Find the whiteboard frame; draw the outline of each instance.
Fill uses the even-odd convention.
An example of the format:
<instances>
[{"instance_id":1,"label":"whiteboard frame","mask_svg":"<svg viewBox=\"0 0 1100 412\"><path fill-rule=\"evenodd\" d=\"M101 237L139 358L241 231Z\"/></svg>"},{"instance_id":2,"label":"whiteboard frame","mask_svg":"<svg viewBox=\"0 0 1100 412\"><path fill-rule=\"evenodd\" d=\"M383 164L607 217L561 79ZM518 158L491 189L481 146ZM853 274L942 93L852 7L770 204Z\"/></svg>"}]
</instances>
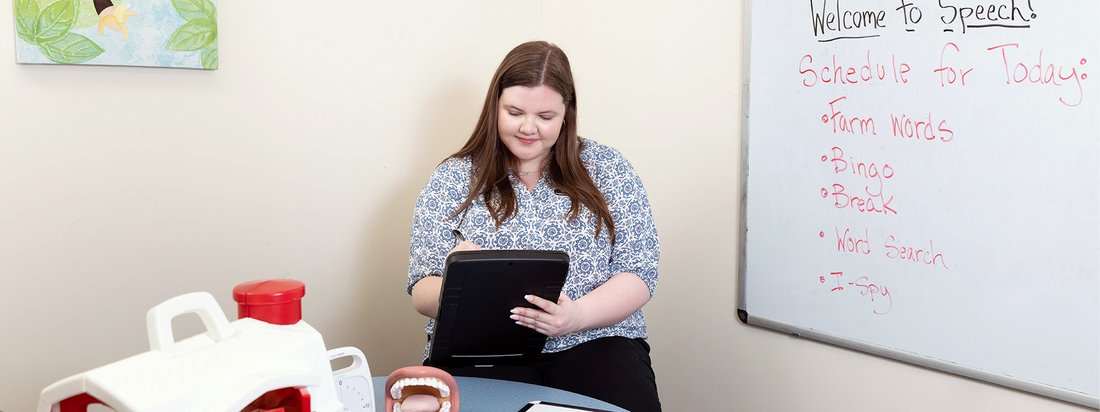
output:
<instances>
[{"instance_id":1,"label":"whiteboard frame","mask_svg":"<svg viewBox=\"0 0 1100 412\"><path fill-rule=\"evenodd\" d=\"M993 373L960 365L929 357L839 336L799 327L769 319L751 316L739 303L738 316L744 323L786 333L794 337L803 337L829 344L856 350L921 366L992 383L999 385L1094 408L1100 409L1100 398L1092 397L1082 393L1035 382Z\"/></svg>"},{"instance_id":2,"label":"whiteboard frame","mask_svg":"<svg viewBox=\"0 0 1100 412\"><path fill-rule=\"evenodd\" d=\"M747 249L746 242L748 230L747 213L748 182L750 172L748 168L750 108L751 81L752 9L753 0L745 0L743 12L743 41L741 151L741 172L739 186L740 193L739 200L741 229L738 234L738 293L737 316L742 323L781 332L797 338L807 338L832 345L855 350L928 368L954 374L1093 408L1100 409L1100 398L1078 392L1041 383L989 372L930 357L823 332L753 315L747 311L746 281L747 277Z\"/></svg>"}]
</instances>

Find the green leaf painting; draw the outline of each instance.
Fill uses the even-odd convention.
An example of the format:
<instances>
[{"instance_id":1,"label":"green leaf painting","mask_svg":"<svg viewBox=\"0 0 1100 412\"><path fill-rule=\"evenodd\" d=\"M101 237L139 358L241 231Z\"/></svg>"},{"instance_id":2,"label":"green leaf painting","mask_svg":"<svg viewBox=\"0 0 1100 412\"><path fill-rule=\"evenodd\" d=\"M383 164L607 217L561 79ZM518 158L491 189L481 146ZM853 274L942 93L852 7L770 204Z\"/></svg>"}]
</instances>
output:
<instances>
[{"instance_id":1,"label":"green leaf painting","mask_svg":"<svg viewBox=\"0 0 1100 412\"><path fill-rule=\"evenodd\" d=\"M216 38L216 23L212 20L204 18L189 21L180 27L169 39L166 48L170 50L185 51L192 51L199 50L208 45Z\"/></svg>"},{"instance_id":2,"label":"green leaf painting","mask_svg":"<svg viewBox=\"0 0 1100 412\"><path fill-rule=\"evenodd\" d=\"M88 1L80 0L78 3L77 17L72 29L90 27L94 27L99 23L100 17L92 1ZM40 5L44 0L39 0Z\"/></svg>"},{"instance_id":3,"label":"green leaf painting","mask_svg":"<svg viewBox=\"0 0 1100 412\"><path fill-rule=\"evenodd\" d=\"M38 3L37 0L15 0L16 9L15 13L16 17L17 33L20 38L28 42L34 42L35 34L35 22L39 13Z\"/></svg>"},{"instance_id":4,"label":"green leaf painting","mask_svg":"<svg viewBox=\"0 0 1100 412\"><path fill-rule=\"evenodd\" d=\"M216 10L213 4L208 0L172 0L173 6L182 18L187 21L191 21L201 19L205 19L216 20Z\"/></svg>"},{"instance_id":5,"label":"green leaf painting","mask_svg":"<svg viewBox=\"0 0 1100 412\"><path fill-rule=\"evenodd\" d=\"M177 67L218 69L217 20L216 0L13 0L16 39L16 54L18 63L98 64L128 66Z\"/></svg>"},{"instance_id":6,"label":"green leaf painting","mask_svg":"<svg viewBox=\"0 0 1100 412\"><path fill-rule=\"evenodd\" d=\"M40 10L41 0L15 0L16 31L20 39L36 46L41 53L52 62L64 64L76 64L85 62L101 54L105 51L93 41L82 35L70 32L79 17L80 0L56 0Z\"/></svg>"},{"instance_id":7,"label":"green leaf painting","mask_svg":"<svg viewBox=\"0 0 1100 412\"><path fill-rule=\"evenodd\" d=\"M70 30L76 19L77 13L77 0L60 0L45 8L37 17L35 24L35 34L34 38L36 43L53 41L61 38Z\"/></svg>"},{"instance_id":8,"label":"green leaf painting","mask_svg":"<svg viewBox=\"0 0 1100 412\"><path fill-rule=\"evenodd\" d=\"M200 51L201 64L204 69L213 70L218 68L216 8L210 0L172 0L172 4L176 11L186 22L177 29L170 37L165 46L167 50L182 51Z\"/></svg>"},{"instance_id":9,"label":"green leaf painting","mask_svg":"<svg viewBox=\"0 0 1100 412\"><path fill-rule=\"evenodd\" d=\"M73 33L66 33L63 37L54 41L46 43L40 43L39 46L43 53L51 60L59 63L68 64L77 64L85 62L95 57L104 52L97 44L86 37Z\"/></svg>"},{"instance_id":10,"label":"green leaf painting","mask_svg":"<svg viewBox=\"0 0 1100 412\"><path fill-rule=\"evenodd\" d=\"M213 70L218 68L218 56L216 43L212 46L204 48L201 53L202 62L203 68Z\"/></svg>"}]
</instances>

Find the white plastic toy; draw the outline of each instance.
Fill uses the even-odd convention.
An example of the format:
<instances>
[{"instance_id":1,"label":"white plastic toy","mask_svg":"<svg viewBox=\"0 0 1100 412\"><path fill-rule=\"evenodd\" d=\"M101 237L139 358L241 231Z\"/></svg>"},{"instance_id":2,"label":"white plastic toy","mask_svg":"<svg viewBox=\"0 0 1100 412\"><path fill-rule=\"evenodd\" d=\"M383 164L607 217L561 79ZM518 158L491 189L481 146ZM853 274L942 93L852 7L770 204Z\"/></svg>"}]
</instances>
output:
<instances>
[{"instance_id":1,"label":"white plastic toy","mask_svg":"<svg viewBox=\"0 0 1100 412\"><path fill-rule=\"evenodd\" d=\"M233 289L241 319L229 322L212 296L205 292L191 293L172 298L149 310L146 319L150 348L147 352L66 378L47 387L41 393L37 412L85 412L90 404L102 404L119 412L170 411L240 411L292 409L317 412L374 412L374 393L368 364L362 352L352 346L326 351L321 334L301 320L300 299L304 294L304 285L295 280L271 280L245 283ZM172 335L171 320L188 312L198 314L208 332L176 342ZM330 360L351 356L352 365L333 373Z\"/></svg>"}]
</instances>

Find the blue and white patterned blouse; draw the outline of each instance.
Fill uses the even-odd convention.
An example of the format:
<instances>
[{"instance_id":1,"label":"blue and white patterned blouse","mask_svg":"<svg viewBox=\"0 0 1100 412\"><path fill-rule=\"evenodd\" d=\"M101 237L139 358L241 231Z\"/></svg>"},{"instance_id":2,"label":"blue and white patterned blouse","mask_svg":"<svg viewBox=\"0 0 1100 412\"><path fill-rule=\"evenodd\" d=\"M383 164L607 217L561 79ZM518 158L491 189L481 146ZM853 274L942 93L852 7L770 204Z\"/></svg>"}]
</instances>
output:
<instances>
[{"instance_id":1,"label":"blue and white patterned blouse","mask_svg":"<svg viewBox=\"0 0 1100 412\"><path fill-rule=\"evenodd\" d=\"M570 265L563 291L574 301L585 295L619 272L632 272L644 281L652 296L658 277L659 242L647 195L635 170L617 150L590 140L583 140L581 159L598 189L603 193L615 224L616 242L612 247L606 227L595 237L595 216L583 206L579 216L571 221L568 217L571 203L568 196L556 194L543 176L530 192L516 176L510 177L517 200L517 214L502 223L499 229L494 229L494 221L480 197L476 198L463 217L448 218L468 195L472 163L469 158L449 159L438 166L421 192L415 206L411 235L409 273L407 291L410 295L414 284L427 275L442 275L447 253L458 243L450 231L457 228L471 241L486 249L562 250L569 255ZM557 352L594 339L611 336L646 338L648 332L640 309L616 325L549 338L543 352ZM435 320L429 320L425 330L431 335Z\"/></svg>"}]
</instances>

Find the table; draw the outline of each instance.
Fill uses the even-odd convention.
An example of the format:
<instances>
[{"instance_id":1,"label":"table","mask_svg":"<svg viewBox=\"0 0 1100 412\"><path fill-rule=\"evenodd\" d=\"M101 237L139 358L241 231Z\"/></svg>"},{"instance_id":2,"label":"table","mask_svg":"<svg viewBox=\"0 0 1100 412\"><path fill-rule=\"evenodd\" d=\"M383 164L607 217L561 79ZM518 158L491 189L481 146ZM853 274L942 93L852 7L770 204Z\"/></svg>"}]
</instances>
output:
<instances>
[{"instance_id":1,"label":"table","mask_svg":"<svg viewBox=\"0 0 1100 412\"><path fill-rule=\"evenodd\" d=\"M625 410L608 403L589 397L571 392L537 385L501 380L456 376L460 397L460 411L479 412L517 412L530 401L538 400L620 412ZM377 412L386 412L384 395L386 377L372 377Z\"/></svg>"}]
</instances>

